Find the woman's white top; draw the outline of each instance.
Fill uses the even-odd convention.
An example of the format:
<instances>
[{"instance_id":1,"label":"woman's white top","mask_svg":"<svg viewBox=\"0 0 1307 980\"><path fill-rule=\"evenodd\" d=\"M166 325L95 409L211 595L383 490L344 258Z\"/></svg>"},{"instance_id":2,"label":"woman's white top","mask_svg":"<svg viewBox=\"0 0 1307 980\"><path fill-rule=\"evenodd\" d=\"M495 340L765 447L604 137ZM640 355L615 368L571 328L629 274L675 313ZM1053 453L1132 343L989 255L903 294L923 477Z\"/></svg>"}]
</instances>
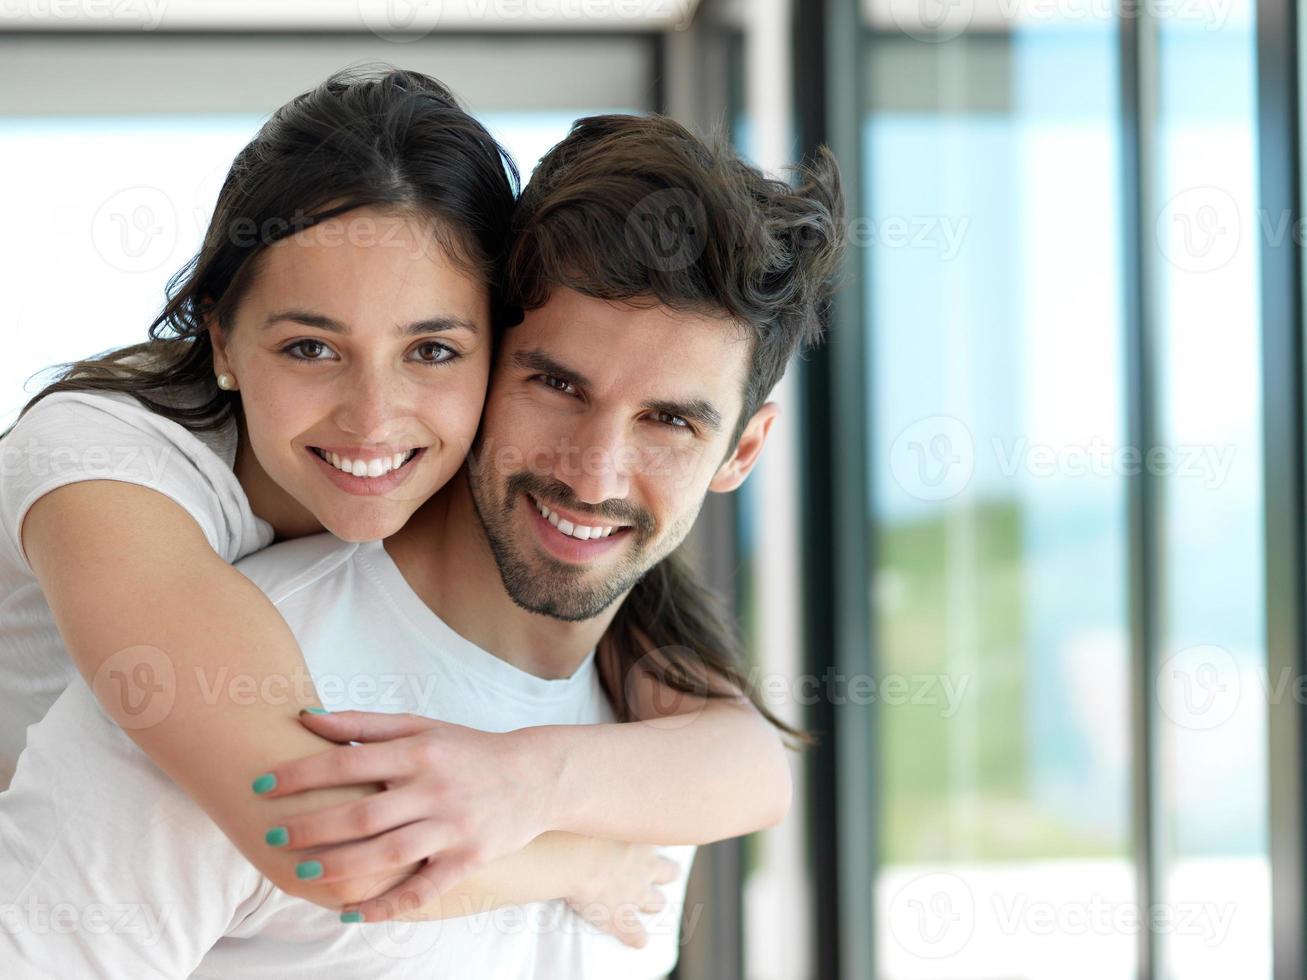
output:
<instances>
[{"instance_id":1,"label":"woman's white top","mask_svg":"<svg viewBox=\"0 0 1307 980\"><path fill-rule=\"evenodd\" d=\"M29 725L39 721L77 673L21 546L24 518L35 503L56 488L84 481L109 480L145 486L170 498L194 518L216 553L230 564L269 545L274 538L271 525L255 516L234 471L238 432L234 421L218 432L196 433L146 408L128 395L94 392L60 392L35 405L0 442L0 790L8 786ZM152 598L162 604L185 603L187 596L163 595Z\"/></svg>"}]
</instances>

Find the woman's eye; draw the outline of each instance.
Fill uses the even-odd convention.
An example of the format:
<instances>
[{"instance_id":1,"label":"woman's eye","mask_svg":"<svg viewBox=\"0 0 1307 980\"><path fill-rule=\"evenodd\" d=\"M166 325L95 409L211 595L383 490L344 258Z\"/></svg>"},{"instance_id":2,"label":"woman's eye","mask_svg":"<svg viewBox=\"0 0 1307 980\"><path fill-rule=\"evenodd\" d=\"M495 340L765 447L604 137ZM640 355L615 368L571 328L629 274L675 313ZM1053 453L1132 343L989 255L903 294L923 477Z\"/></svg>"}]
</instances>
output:
<instances>
[{"instance_id":1,"label":"woman's eye","mask_svg":"<svg viewBox=\"0 0 1307 980\"><path fill-rule=\"evenodd\" d=\"M455 355L454 351L445 345L435 342L425 342L414 348L414 353L419 362L427 364L438 364L451 360Z\"/></svg>"},{"instance_id":2,"label":"woman's eye","mask_svg":"<svg viewBox=\"0 0 1307 980\"><path fill-rule=\"evenodd\" d=\"M305 360L325 360L324 354L328 354L330 350L325 343L317 340L301 340L292 343L282 350L296 359Z\"/></svg>"}]
</instances>

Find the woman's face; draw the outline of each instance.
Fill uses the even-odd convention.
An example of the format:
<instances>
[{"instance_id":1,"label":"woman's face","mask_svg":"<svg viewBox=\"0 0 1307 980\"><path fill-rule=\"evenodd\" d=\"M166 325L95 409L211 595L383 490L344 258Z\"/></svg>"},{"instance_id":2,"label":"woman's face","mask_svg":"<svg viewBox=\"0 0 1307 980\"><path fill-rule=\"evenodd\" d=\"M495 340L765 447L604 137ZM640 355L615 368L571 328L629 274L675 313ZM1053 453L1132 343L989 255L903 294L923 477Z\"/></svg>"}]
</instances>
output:
<instances>
[{"instance_id":1,"label":"woman's face","mask_svg":"<svg viewBox=\"0 0 1307 980\"><path fill-rule=\"evenodd\" d=\"M491 361L492 342L488 288L448 259L425 219L364 208L345 213L266 248L228 331L211 326L217 372L233 375L243 404L246 433L256 469L241 474L243 483L272 483L292 499L277 501L278 512L297 505L300 522L307 514L344 541L378 540L393 533L458 470L472 443L484 402Z\"/></svg>"}]
</instances>

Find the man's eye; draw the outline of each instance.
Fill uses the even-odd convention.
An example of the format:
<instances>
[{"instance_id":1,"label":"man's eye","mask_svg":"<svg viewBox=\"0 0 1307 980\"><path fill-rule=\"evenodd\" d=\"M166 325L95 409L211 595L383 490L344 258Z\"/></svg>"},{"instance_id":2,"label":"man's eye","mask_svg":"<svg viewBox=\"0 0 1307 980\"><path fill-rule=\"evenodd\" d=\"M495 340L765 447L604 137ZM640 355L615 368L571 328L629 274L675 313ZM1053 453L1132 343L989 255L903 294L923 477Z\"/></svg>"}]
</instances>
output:
<instances>
[{"instance_id":1,"label":"man's eye","mask_svg":"<svg viewBox=\"0 0 1307 980\"><path fill-rule=\"evenodd\" d=\"M571 393L572 387L571 383L557 377L544 375L546 376L541 376L541 380L550 387L565 394Z\"/></svg>"},{"instance_id":2,"label":"man's eye","mask_svg":"<svg viewBox=\"0 0 1307 980\"><path fill-rule=\"evenodd\" d=\"M666 412L659 412L655 415L658 421L671 427L689 429L691 428L688 422L685 418Z\"/></svg>"},{"instance_id":3,"label":"man's eye","mask_svg":"<svg viewBox=\"0 0 1307 980\"><path fill-rule=\"evenodd\" d=\"M313 360L324 360L329 358L322 356L330 351L326 344L317 340L307 339L293 342L284 348L282 352L295 359L308 361Z\"/></svg>"}]
</instances>

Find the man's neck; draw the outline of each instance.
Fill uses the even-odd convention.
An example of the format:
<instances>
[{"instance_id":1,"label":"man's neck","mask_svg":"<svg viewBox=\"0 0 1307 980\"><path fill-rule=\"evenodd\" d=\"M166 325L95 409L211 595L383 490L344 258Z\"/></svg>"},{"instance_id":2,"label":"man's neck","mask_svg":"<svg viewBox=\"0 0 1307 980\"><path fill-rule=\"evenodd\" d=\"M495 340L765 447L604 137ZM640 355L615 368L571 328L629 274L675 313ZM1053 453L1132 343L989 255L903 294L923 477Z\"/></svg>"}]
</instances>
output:
<instances>
[{"instance_id":1,"label":"man's neck","mask_svg":"<svg viewBox=\"0 0 1307 980\"><path fill-rule=\"evenodd\" d=\"M385 548L417 595L448 625L466 639L521 670L545 678L571 677L600 639L621 603L615 602L596 618L569 623L522 609L507 594L467 484L466 471L462 470L409 520L405 527L385 541Z\"/></svg>"}]
</instances>

